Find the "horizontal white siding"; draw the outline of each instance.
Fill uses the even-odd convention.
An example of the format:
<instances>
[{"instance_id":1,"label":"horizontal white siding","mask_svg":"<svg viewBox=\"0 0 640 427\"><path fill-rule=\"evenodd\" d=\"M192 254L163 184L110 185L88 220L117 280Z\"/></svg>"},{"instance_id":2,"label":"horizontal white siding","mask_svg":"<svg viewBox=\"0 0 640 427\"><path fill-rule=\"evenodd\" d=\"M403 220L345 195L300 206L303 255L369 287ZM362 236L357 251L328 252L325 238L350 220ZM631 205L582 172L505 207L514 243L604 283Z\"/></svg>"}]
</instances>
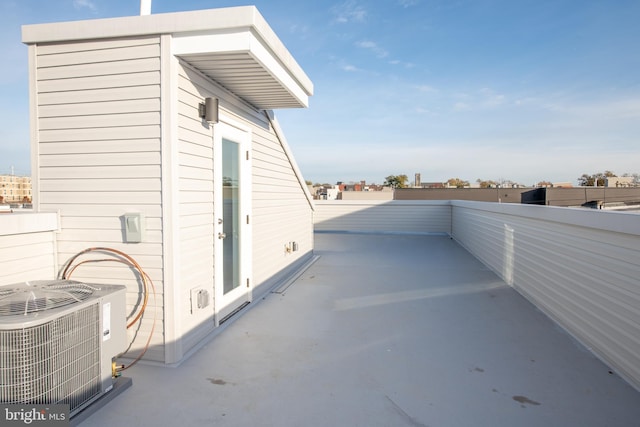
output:
<instances>
[{"instance_id":1,"label":"horizontal white siding","mask_svg":"<svg viewBox=\"0 0 640 427\"><path fill-rule=\"evenodd\" d=\"M35 113L36 139L32 148L36 158L37 193L34 197L38 209L44 211L59 211L62 230L57 237L57 263L62 266L74 255L89 247L105 246L120 250L136 259L155 284L157 293L155 301L151 297L147 312L138 331L129 331L130 339L136 338L130 352L134 357L144 345L152 326L153 311L157 311L157 323L147 359L164 361L162 316L163 292L162 236L160 80L160 42L158 37L137 38L36 45L34 50ZM84 264L73 273L73 278L87 282L125 284L128 288L128 312L133 314L140 304L140 283L134 271L116 262ZM138 244L123 244L122 215L128 212L142 212L147 218L147 232L145 242ZM81 260L114 257L101 253L84 255Z\"/></svg>"},{"instance_id":2,"label":"horizontal white siding","mask_svg":"<svg viewBox=\"0 0 640 427\"><path fill-rule=\"evenodd\" d=\"M53 213L6 213L0 215L0 286L21 282L37 280L51 280L56 278L57 272L55 254L55 234L58 228L58 222L57 215Z\"/></svg>"},{"instance_id":3,"label":"horizontal white siding","mask_svg":"<svg viewBox=\"0 0 640 427\"><path fill-rule=\"evenodd\" d=\"M213 170L213 148L212 129L198 117L198 106L205 96L211 96L211 84L199 76L194 80L188 75L189 71L180 65L177 85L178 143L178 210L179 244L175 256L179 259L178 268L179 282L173 284L179 294L180 306L176 312L181 319L182 348L186 352L197 345L204 335L214 328L214 303L212 299L208 307L191 312L191 289L200 288L206 289L213 299L214 291L214 226L213 205L214 193Z\"/></svg>"},{"instance_id":4,"label":"horizontal white siding","mask_svg":"<svg viewBox=\"0 0 640 427\"><path fill-rule=\"evenodd\" d=\"M280 141L270 122L266 121L263 126L256 126L253 131L252 155L253 159L252 177L253 181L253 268L254 282L264 289L258 289L258 294L282 279L281 273L312 254L313 248L313 224L312 209L306 197L300 181L295 172L295 166L292 162L285 147L286 141ZM298 245L298 252L287 252L284 247L295 241Z\"/></svg>"},{"instance_id":5,"label":"horizontal white siding","mask_svg":"<svg viewBox=\"0 0 640 427\"><path fill-rule=\"evenodd\" d=\"M634 214L562 208L482 203L453 202L453 237L551 317L638 388L640 388L640 261L640 215Z\"/></svg>"},{"instance_id":6,"label":"horizontal white siding","mask_svg":"<svg viewBox=\"0 0 640 427\"><path fill-rule=\"evenodd\" d=\"M316 231L342 231L375 232L426 233L449 233L451 229L451 208L448 201L440 202L426 201L315 201L314 222Z\"/></svg>"},{"instance_id":7,"label":"horizontal white siding","mask_svg":"<svg viewBox=\"0 0 640 427\"><path fill-rule=\"evenodd\" d=\"M211 96L219 98L221 113L251 129L252 191L252 212L250 219L252 230L252 253L254 296L264 292L282 272L312 252L313 244L312 211L286 151L263 112L254 109L188 66L180 63L178 88L179 190L180 253L180 290L184 314L182 318L184 352L196 345L213 326L213 307L190 314L189 309L190 289L203 286L213 294L214 278L214 255L213 251L216 228L213 215L214 206L212 130L198 117L198 104ZM283 247L290 242L298 242L299 252L286 253Z\"/></svg>"},{"instance_id":8,"label":"horizontal white siding","mask_svg":"<svg viewBox=\"0 0 640 427\"><path fill-rule=\"evenodd\" d=\"M205 96L215 96L219 98L221 111L232 119L250 128L252 136L251 147L252 175L252 252L254 295L258 295L281 279L282 273L311 255L313 248L312 208L305 195L304 184L295 173L296 166L290 157L286 141L281 140L265 113L255 109L220 87L210 83L199 72L185 66L183 80L197 88L196 93L201 97L192 99L188 105L179 105L185 115L196 117L197 102L202 102ZM299 251L291 253L285 252L285 245L291 242L297 242Z\"/></svg>"}]
</instances>

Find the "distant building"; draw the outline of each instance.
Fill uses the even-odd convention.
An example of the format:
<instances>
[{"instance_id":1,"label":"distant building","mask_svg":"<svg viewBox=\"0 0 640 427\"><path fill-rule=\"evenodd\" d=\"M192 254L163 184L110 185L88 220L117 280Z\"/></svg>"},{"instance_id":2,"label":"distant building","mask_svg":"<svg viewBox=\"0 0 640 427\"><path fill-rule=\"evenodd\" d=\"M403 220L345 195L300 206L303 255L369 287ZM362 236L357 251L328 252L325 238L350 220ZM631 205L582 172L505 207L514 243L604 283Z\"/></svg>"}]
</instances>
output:
<instances>
[{"instance_id":1,"label":"distant building","mask_svg":"<svg viewBox=\"0 0 640 427\"><path fill-rule=\"evenodd\" d=\"M554 182L542 181L537 183L535 187L540 188L571 188L573 187L572 183L568 182Z\"/></svg>"},{"instance_id":2,"label":"distant building","mask_svg":"<svg viewBox=\"0 0 640 427\"><path fill-rule=\"evenodd\" d=\"M315 200L336 200L341 192L337 186L320 185L318 186L313 186L311 190L311 194Z\"/></svg>"},{"instance_id":3,"label":"distant building","mask_svg":"<svg viewBox=\"0 0 640 427\"><path fill-rule=\"evenodd\" d=\"M310 191L314 199L319 200L329 200L354 199L363 200L374 199L376 200L382 198L386 200L392 200L392 187L374 184L367 184L365 180L357 183L351 183L347 184L339 180L335 185L317 185L310 187ZM377 193L389 193L381 196Z\"/></svg>"},{"instance_id":4,"label":"distant building","mask_svg":"<svg viewBox=\"0 0 640 427\"><path fill-rule=\"evenodd\" d=\"M369 189L366 184L366 181L360 181L359 183L347 184L342 183L338 183L339 190L342 192L345 191L369 191Z\"/></svg>"},{"instance_id":5,"label":"distant building","mask_svg":"<svg viewBox=\"0 0 640 427\"><path fill-rule=\"evenodd\" d=\"M595 187L589 186L587 187L561 188L541 188L532 190L529 194L523 196L523 203L543 204L553 206L576 207L587 207L601 209L637 209L640 205L640 188L621 188Z\"/></svg>"},{"instance_id":6,"label":"distant building","mask_svg":"<svg viewBox=\"0 0 640 427\"><path fill-rule=\"evenodd\" d=\"M423 183L423 188L412 188L394 189L394 200L465 200L506 203L521 203L521 194L528 189L510 188L446 188L444 185L440 187L424 187L425 183Z\"/></svg>"},{"instance_id":7,"label":"distant building","mask_svg":"<svg viewBox=\"0 0 640 427\"><path fill-rule=\"evenodd\" d=\"M617 187L615 188L624 187L622 188L629 187L638 187L638 185L635 181L634 177L619 177L607 177L605 183L605 187Z\"/></svg>"},{"instance_id":8,"label":"distant building","mask_svg":"<svg viewBox=\"0 0 640 427\"><path fill-rule=\"evenodd\" d=\"M32 188L31 177L10 175L0 175L0 203L19 203L26 202L30 203L32 199Z\"/></svg>"},{"instance_id":9,"label":"distant building","mask_svg":"<svg viewBox=\"0 0 640 427\"><path fill-rule=\"evenodd\" d=\"M526 188L499 187L495 188L447 188L443 189L431 188L417 188L395 189L394 194L394 200L467 200L504 203L516 203L568 207L586 207L602 209L638 209L640 205L640 188L574 187L568 188L548 186L550 187Z\"/></svg>"},{"instance_id":10,"label":"distant building","mask_svg":"<svg viewBox=\"0 0 640 427\"><path fill-rule=\"evenodd\" d=\"M437 188L446 188L446 184L441 182L420 182L420 185L416 184L415 187L420 188L426 188L430 189Z\"/></svg>"},{"instance_id":11,"label":"distant building","mask_svg":"<svg viewBox=\"0 0 640 427\"><path fill-rule=\"evenodd\" d=\"M556 188L572 188L573 186L571 182L555 182L557 183L552 183L551 187Z\"/></svg>"},{"instance_id":12,"label":"distant building","mask_svg":"<svg viewBox=\"0 0 640 427\"><path fill-rule=\"evenodd\" d=\"M351 201L360 200L393 200L394 196L394 190L390 187L381 187L381 190L357 191L349 191L341 192L339 196L340 200L347 200Z\"/></svg>"},{"instance_id":13,"label":"distant building","mask_svg":"<svg viewBox=\"0 0 640 427\"><path fill-rule=\"evenodd\" d=\"M377 191L383 191L383 189L388 188L384 186L375 184L368 184L363 180L358 183L354 183L346 184L342 182L338 182L337 185L340 192L345 192L354 191L358 192Z\"/></svg>"}]
</instances>

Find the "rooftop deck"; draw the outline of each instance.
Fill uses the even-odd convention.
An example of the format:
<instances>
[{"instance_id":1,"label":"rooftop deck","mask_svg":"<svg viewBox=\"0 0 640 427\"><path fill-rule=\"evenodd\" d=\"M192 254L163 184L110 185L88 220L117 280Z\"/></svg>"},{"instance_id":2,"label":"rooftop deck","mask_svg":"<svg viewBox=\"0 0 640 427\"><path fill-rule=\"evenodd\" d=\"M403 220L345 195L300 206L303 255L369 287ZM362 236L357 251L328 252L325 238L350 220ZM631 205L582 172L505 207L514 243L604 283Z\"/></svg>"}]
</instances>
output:
<instances>
[{"instance_id":1,"label":"rooftop deck","mask_svg":"<svg viewBox=\"0 0 640 427\"><path fill-rule=\"evenodd\" d=\"M202 348L178 368L138 364L126 372L134 385L83 422L86 426L234 425L327 426L623 426L636 425L640 417L640 394L538 309L447 235L344 233L316 233L315 254L320 258L290 285L251 304L244 314L226 323Z\"/></svg>"}]
</instances>

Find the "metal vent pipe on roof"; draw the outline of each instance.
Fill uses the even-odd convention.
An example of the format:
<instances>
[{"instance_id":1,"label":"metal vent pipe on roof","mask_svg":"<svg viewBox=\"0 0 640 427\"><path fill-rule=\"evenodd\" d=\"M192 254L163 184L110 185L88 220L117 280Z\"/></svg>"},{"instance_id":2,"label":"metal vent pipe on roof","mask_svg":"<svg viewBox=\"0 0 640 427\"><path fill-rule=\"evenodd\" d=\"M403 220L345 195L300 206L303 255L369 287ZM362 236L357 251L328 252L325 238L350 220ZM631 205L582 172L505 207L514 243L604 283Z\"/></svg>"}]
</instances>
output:
<instances>
[{"instance_id":1,"label":"metal vent pipe on roof","mask_svg":"<svg viewBox=\"0 0 640 427\"><path fill-rule=\"evenodd\" d=\"M141 16L145 15L149 15L151 14L151 10L152 0L140 0L140 14Z\"/></svg>"}]
</instances>

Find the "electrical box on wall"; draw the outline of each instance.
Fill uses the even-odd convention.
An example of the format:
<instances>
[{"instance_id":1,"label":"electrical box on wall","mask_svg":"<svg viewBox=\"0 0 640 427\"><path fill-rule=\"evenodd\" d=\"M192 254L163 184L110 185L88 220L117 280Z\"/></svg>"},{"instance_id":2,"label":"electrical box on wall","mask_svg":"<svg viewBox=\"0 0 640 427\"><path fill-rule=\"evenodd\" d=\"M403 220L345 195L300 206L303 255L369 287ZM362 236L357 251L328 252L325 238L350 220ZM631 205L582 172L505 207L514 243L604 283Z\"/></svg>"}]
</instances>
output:
<instances>
[{"instance_id":1,"label":"electrical box on wall","mask_svg":"<svg viewBox=\"0 0 640 427\"><path fill-rule=\"evenodd\" d=\"M191 313L193 314L195 311L206 308L210 303L211 299L210 294L206 289L202 288L191 289Z\"/></svg>"},{"instance_id":2,"label":"electrical box on wall","mask_svg":"<svg viewBox=\"0 0 640 427\"><path fill-rule=\"evenodd\" d=\"M146 232L146 223L145 216L141 213L127 213L123 215L124 221L124 235L126 243L138 243L143 242Z\"/></svg>"},{"instance_id":3,"label":"electrical box on wall","mask_svg":"<svg viewBox=\"0 0 640 427\"><path fill-rule=\"evenodd\" d=\"M285 245L285 252L287 253L291 253L299 250L299 246L298 242L292 241L294 242L289 242L289 243Z\"/></svg>"}]
</instances>

